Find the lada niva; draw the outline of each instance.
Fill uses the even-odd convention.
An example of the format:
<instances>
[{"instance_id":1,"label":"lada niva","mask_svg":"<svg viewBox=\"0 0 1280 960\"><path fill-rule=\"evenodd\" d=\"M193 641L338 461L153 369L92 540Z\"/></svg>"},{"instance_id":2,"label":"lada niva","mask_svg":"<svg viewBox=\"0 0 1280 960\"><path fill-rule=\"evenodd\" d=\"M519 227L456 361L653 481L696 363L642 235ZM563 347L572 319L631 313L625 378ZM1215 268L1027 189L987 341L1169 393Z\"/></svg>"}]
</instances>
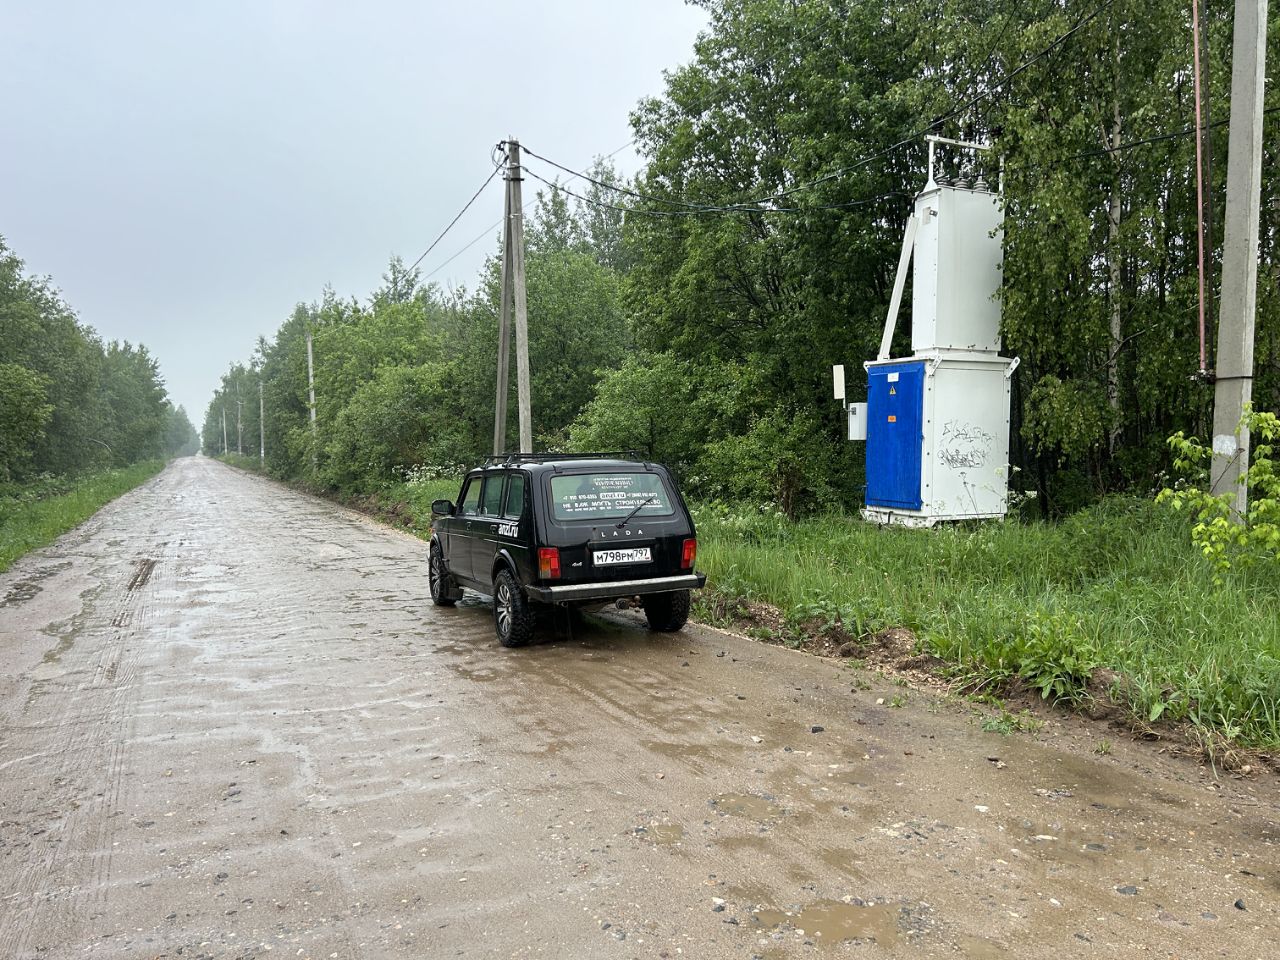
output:
<instances>
[{"instance_id":1,"label":"lada niva","mask_svg":"<svg viewBox=\"0 0 1280 960\"><path fill-rule=\"evenodd\" d=\"M534 604L583 605L631 597L643 608L651 630L674 632L683 627L689 615L691 590L705 585L705 575L695 572L697 544L693 521L667 469L659 464L609 456L520 454L494 457L465 476L457 502L438 500L432 504L433 524L429 552L429 585L434 604L455 605L465 587L493 597L498 642L509 647L528 644L534 633Z\"/></svg>"}]
</instances>

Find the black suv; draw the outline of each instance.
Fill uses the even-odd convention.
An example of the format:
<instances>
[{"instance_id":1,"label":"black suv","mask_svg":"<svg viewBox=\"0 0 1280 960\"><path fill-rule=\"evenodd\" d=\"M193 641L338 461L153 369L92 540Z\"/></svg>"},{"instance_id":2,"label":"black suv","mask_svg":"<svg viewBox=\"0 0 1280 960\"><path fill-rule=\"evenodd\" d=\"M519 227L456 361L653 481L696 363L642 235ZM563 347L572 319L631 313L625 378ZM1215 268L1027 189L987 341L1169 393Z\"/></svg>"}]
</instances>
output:
<instances>
[{"instance_id":1,"label":"black suv","mask_svg":"<svg viewBox=\"0 0 1280 960\"><path fill-rule=\"evenodd\" d=\"M679 631L688 619L691 589L704 586L706 576L695 572L696 538L693 521L667 470L659 464L591 455L554 456L526 454L494 457L465 477L457 505L447 500L435 500L429 558L429 581L433 603L448 606L458 602L464 587L493 596L497 637L505 647L529 643L534 629L533 603L574 605L637 597L653 630Z\"/></svg>"}]
</instances>

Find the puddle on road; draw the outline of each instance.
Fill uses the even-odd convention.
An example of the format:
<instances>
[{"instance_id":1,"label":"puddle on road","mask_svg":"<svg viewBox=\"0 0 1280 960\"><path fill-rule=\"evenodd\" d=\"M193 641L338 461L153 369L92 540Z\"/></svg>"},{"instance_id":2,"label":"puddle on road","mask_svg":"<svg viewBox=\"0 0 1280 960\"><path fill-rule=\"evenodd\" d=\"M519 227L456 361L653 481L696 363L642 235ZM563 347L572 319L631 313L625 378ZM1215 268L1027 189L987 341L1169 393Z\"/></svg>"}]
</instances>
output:
<instances>
[{"instance_id":1,"label":"puddle on road","mask_svg":"<svg viewBox=\"0 0 1280 960\"><path fill-rule=\"evenodd\" d=\"M765 797L748 794L721 794L709 802L714 809L723 814L757 820L773 819L782 816L783 809Z\"/></svg>"},{"instance_id":2,"label":"puddle on road","mask_svg":"<svg viewBox=\"0 0 1280 960\"><path fill-rule=\"evenodd\" d=\"M889 947L895 945L899 937L898 908L893 905L862 905L835 900L819 900L794 913L771 909L761 909L753 912L752 917L759 926L769 929L775 929L787 925L820 943L837 943L850 940L873 940L880 946Z\"/></svg>"},{"instance_id":3,"label":"puddle on road","mask_svg":"<svg viewBox=\"0 0 1280 960\"><path fill-rule=\"evenodd\" d=\"M768 854L773 848L772 842L767 835L754 834L744 836L734 837L722 837L715 840L717 846L722 850L729 853L745 853L752 862Z\"/></svg>"},{"instance_id":4,"label":"puddle on road","mask_svg":"<svg viewBox=\"0 0 1280 960\"><path fill-rule=\"evenodd\" d=\"M56 563L38 570L13 584L0 603L0 607L16 606L33 598L42 591L41 582L71 567L73 563L69 560Z\"/></svg>"},{"instance_id":5,"label":"puddle on road","mask_svg":"<svg viewBox=\"0 0 1280 960\"><path fill-rule=\"evenodd\" d=\"M42 662L46 664L58 663L63 655L74 643L75 638L74 634L69 634L60 638L56 646L47 651L42 658Z\"/></svg>"},{"instance_id":6,"label":"puddle on road","mask_svg":"<svg viewBox=\"0 0 1280 960\"><path fill-rule=\"evenodd\" d=\"M649 827L648 831L655 843L661 845L675 844L683 839L684 833L683 827L678 824L660 824Z\"/></svg>"},{"instance_id":7,"label":"puddle on road","mask_svg":"<svg viewBox=\"0 0 1280 960\"><path fill-rule=\"evenodd\" d=\"M984 938L971 936L962 936L957 938L956 945L962 955L967 960L1003 960L1010 955L998 943Z\"/></svg>"},{"instance_id":8,"label":"puddle on road","mask_svg":"<svg viewBox=\"0 0 1280 960\"><path fill-rule=\"evenodd\" d=\"M859 863L859 856L857 851L849 849L824 849L819 852L819 861L836 871L842 880L852 880L858 882L866 882L866 875L855 865Z\"/></svg>"},{"instance_id":9,"label":"puddle on road","mask_svg":"<svg viewBox=\"0 0 1280 960\"><path fill-rule=\"evenodd\" d=\"M450 665L450 669L460 677L466 680L474 682L489 682L494 681L505 675L489 667L477 667L473 668L461 665Z\"/></svg>"},{"instance_id":10,"label":"puddle on road","mask_svg":"<svg viewBox=\"0 0 1280 960\"><path fill-rule=\"evenodd\" d=\"M652 740L646 740L641 743L647 749L665 758L687 762L692 766L700 769L704 764L714 766L718 762L723 760L726 754L740 752L744 749L738 744L728 744L718 743L713 746L684 742L675 742Z\"/></svg>"},{"instance_id":11,"label":"puddle on road","mask_svg":"<svg viewBox=\"0 0 1280 960\"><path fill-rule=\"evenodd\" d=\"M683 826L679 824L663 823L652 823L635 827L632 833L639 838L645 839L657 845L671 845L680 843L684 836Z\"/></svg>"}]
</instances>

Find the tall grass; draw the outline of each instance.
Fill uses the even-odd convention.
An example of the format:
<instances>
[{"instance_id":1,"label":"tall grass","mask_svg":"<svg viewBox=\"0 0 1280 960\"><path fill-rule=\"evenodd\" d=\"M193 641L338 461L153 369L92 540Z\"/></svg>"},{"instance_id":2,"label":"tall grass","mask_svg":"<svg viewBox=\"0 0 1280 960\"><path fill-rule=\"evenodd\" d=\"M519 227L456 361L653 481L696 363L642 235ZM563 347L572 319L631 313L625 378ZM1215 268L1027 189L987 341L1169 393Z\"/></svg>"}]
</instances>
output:
<instances>
[{"instance_id":1,"label":"tall grass","mask_svg":"<svg viewBox=\"0 0 1280 960\"><path fill-rule=\"evenodd\" d=\"M45 545L89 518L105 504L156 475L166 464L161 460L140 462L125 468L100 471L73 478L45 477L27 484L0 486L0 572L7 570L18 558L31 550Z\"/></svg>"},{"instance_id":2,"label":"tall grass","mask_svg":"<svg viewBox=\"0 0 1280 960\"><path fill-rule=\"evenodd\" d=\"M1163 508L1137 499L1114 498L1056 525L1015 522L946 527L930 531L875 527L851 518L832 515L791 524L778 514L707 507L696 511L701 561L715 590L769 602L787 612L837 614L851 633L865 635L890 626L908 627L956 672L1002 681L1018 675L1054 699L1083 696L1087 679L1100 667L1118 672L1113 694L1144 720L1184 719L1248 745L1280 747L1280 568L1272 566L1229 575L1217 586L1209 563L1190 545L1185 524Z\"/></svg>"}]
</instances>

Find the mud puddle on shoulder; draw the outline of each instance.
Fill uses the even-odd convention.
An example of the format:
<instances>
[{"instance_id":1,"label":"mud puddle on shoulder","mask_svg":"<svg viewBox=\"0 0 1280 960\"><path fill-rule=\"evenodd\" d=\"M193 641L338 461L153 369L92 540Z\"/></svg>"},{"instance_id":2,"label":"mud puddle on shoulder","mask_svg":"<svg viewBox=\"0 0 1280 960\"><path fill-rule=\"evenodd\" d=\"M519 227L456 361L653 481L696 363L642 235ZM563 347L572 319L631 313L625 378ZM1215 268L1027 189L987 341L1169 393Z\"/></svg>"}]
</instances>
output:
<instances>
[{"instance_id":1,"label":"mud puddle on shoulder","mask_svg":"<svg viewBox=\"0 0 1280 960\"><path fill-rule=\"evenodd\" d=\"M882 947L891 947L897 943L901 932L899 924L900 907L889 904L865 904L857 901L819 900L805 906L796 912L765 908L752 911L753 921L760 927L772 930L788 927L794 928L797 934L812 937L819 943L832 944L853 940L872 940Z\"/></svg>"},{"instance_id":2,"label":"mud puddle on shoulder","mask_svg":"<svg viewBox=\"0 0 1280 960\"><path fill-rule=\"evenodd\" d=\"M711 806L718 812L725 815L741 817L759 821L775 819L783 815L783 809L768 797L751 794L721 794L710 801Z\"/></svg>"},{"instance_id":3,"label":"mud puddle on shoulder","mask_svg":"<svg viewBox=\"0 0 1280 960\"><path fill-rule=\"evenodd\" d=\"M41 582L71 567L73 561L65 560L40 569L13 584L0 602L0 607L16 606L33 598L42 591Z\"/></svg>"}]
</instances>

